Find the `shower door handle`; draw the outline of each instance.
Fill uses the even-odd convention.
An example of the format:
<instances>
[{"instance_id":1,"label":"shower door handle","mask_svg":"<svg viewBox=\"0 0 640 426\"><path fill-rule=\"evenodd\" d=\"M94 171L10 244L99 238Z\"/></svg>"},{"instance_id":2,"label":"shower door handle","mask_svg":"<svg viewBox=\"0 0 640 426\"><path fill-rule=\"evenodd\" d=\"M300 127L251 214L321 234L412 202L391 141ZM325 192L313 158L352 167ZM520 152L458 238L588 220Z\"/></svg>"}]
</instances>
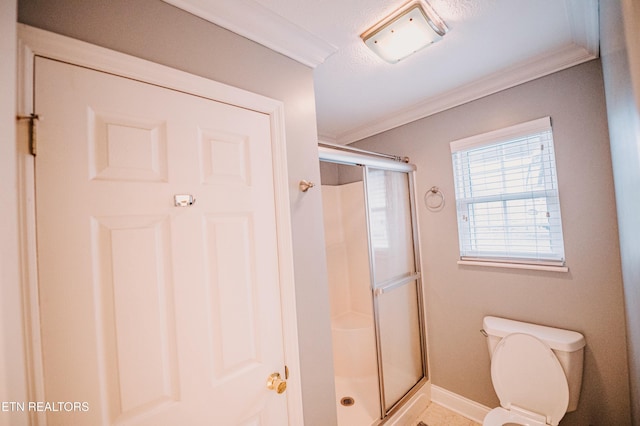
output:
<instances>
[{"instance_id":1,"label":"shower door handle","mask_svg":"<svg viewBox=\"0 0 640 426\"><path fill-rule=\"evenodd\" d=\"M399 279L394 279L381 283L374 288L373 292L376 297L382 295L416 280L420 279L421 275L419 272L407 276Z\"/></svg>"}]
</instances>

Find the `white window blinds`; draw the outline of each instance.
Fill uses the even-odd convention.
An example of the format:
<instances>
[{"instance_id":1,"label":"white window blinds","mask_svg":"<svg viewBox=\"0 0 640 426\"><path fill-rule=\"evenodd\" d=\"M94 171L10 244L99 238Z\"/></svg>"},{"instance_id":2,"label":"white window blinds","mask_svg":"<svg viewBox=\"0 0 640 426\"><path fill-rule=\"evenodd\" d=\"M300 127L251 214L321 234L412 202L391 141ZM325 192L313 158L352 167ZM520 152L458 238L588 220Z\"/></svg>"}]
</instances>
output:
<instances>
[{"instance_id":1,"label":"white window blinds","mask_svg":"<svg viewBox=\"0 0 640 426\"><path fill-rule=\"evenodd\" d=\"M477 260L560 266L564 265L564 250L553 140L550 117L544 118L452 142L451 147L453 164L461 260Z\"/></svg>"}]
</instances>

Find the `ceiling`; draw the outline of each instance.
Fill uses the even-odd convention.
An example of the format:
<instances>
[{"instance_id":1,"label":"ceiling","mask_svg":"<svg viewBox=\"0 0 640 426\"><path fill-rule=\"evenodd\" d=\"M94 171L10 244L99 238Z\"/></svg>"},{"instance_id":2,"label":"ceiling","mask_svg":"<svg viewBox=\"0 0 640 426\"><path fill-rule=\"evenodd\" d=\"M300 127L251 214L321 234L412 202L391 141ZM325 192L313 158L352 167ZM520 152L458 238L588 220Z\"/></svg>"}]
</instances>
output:
<instances>
[{"instance_id":1,"label":"ceiling","mask_svg":"<svg viewBox=\"0 0 640 426\"><path fill-rule=\"evenodd\" d=\"M407 0L163 0L264 45L313 68L314 76L319 140L346 144L525 82L595 58L599 53L598 0L432 0L428 1L448 26L449 31L442 40L395 64L384 62L366 47L359 36L370 27L403 4Z\"/></svg>"}]
</instances>

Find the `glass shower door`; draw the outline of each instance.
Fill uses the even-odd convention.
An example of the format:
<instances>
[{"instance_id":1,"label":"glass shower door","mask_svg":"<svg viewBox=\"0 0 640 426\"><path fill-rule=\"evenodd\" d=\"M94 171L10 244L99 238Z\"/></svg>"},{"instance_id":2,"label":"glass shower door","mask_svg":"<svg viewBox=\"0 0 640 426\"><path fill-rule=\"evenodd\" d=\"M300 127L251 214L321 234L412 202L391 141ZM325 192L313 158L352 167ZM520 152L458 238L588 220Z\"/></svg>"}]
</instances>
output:
<instances>
[{"instance_id":1,"label":"glass shower door","mask_svg":"<svg viewBox=\"0 0 640 426\"><path fill-rule=\"evenodd\" d=\"M370 240L371 270L379 365L380 393L383 419L426 375L424 348L425 344L422 331L420 277L419 264L416 260L417 248L414 238L415 224L413 210L411 173L366 167L366 177L367 209Z\"/></svg>"}]
</instances>

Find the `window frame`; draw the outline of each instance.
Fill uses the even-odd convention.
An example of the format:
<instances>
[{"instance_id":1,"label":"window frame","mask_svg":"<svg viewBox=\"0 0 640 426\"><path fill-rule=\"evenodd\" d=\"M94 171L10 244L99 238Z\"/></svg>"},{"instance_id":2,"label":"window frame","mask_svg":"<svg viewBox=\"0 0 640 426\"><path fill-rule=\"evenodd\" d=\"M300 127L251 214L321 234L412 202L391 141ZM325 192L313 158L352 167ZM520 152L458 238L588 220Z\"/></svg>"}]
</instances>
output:
<instances>
[{"instance_id":1,"label":"window frame","mask_svg":"<svg viewBox=\"0 0 640 426\"><path fill-rule=\"evenodd\" d=\"M516 268L549 270L563 272L569 271L566 266L557 174L551 117L544 117L539 119L454 141L450 143L452 157L460 256L457 264L466 265L478 265ZM543 177L543 188L535 188L528 181L517 182L516 187L521 184L522 190L507 188L507 169L504 164L508 157L506 150L520 141L538 136L548 136L541 144L541 154L545 155L546 160L541 162L539 174ZM500 168L493 171L493 177L501 176L493 183L501 188L497 193L494 187L490 194L470 194L478 183L470 180L473 176L468 162L463 163L463 159L468 159L473 151L494 147L502 152L491 157L491 161L500 163ZM533 232L534 237L518 240L516 230L507 226L517 208L506 205L521 199L521 206L542 202L547 211L534 209L534 214L545 213L545 220L549 222L548 237L542 231L539 238L537 230ZM488 209L491 202L504 212L492 227L497 228L505 241L503 250L489 249L490 237L481 238L482 225L478 221L490 219L491 213L485 213L474 222L472 212L475 207ZM526 242L533 247L528 254L522 249L510 251L509 245L506 241ZM525 222L525 227L544 228L543 224L539 225L537 219ZM538 243L546 244L547 248L541 248ZM521 146L528 146L529 140ZM549 150L544 154L544 147Z\"/></svg>"}]
</instances>

